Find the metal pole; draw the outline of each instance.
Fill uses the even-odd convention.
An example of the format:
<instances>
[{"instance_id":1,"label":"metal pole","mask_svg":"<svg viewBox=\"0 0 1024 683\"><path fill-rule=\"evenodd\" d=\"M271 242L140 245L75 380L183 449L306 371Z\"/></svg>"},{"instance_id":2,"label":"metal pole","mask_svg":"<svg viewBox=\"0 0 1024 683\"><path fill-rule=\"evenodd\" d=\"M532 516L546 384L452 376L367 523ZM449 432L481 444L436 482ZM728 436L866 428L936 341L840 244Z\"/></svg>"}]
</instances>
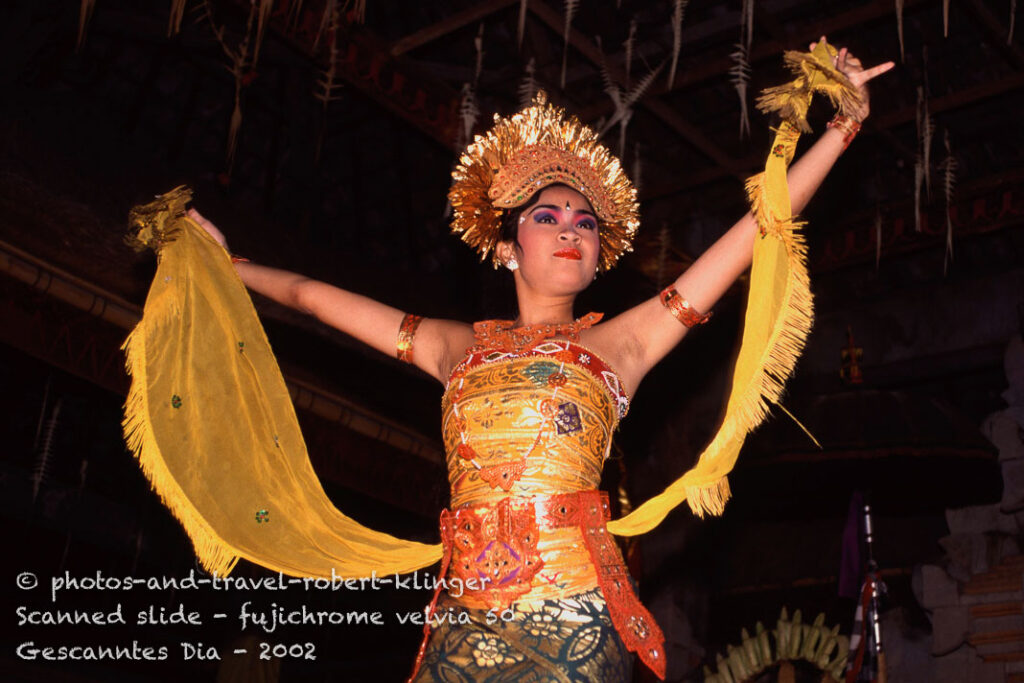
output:
<instances>
[{"instance_id":1,"label":"metal pole","mask_svg":"<svg viewBox=\"0 0 1024 683\"><path fill-rule=\"evenodd\" d=\"M871 622L874 638L878 671L878 683L886 683L887 677L885 658L882 642L879 615L878 567L873 555L873 529L870 503L864 503L865 536L867 553L868 557L867 574L871 583Z\"/></svg>"}]
</instances>

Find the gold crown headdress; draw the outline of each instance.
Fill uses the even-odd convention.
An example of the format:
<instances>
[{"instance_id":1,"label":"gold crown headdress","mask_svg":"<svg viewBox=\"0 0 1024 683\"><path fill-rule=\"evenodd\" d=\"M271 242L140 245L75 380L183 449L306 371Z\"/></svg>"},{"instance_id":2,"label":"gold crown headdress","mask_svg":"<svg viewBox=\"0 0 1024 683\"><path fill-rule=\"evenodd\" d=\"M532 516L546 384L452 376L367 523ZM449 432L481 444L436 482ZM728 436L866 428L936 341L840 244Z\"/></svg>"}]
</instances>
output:
<instances>
[{"instance_id":1,"label":"gold crown headdress","mask_svg":"<svg viewBox=\"0 0 1024 683\"><path fill-rule=\"evenodd\" d=\"M600 270L607 270L614 266L621 254L632 249L631 244L639 225L639 212L635 189L623 170L619 161L599 140L595 131L558 107L548 103L546 93L539 91L531 106L508 118L495 115L495 125L484 135L478 135L463 153L453 175L453 184L448 194L454 214L450 228L484 258L493 251L500 238L502 212L523 205L539 190L554 183L564 183L580 192L589 200L600 222ZM498 265L496 253L491 259Z\"/></svg>"}]
</instances>

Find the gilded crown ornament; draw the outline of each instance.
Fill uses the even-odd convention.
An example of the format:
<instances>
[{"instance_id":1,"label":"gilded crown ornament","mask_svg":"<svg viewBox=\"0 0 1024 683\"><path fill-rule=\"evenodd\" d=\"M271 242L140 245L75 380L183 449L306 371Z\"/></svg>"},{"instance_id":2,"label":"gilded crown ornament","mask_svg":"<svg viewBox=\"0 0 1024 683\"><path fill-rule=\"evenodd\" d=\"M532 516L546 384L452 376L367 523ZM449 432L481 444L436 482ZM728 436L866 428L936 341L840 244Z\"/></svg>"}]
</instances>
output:
<instances>
[{"instance_id":1,"label":"gilded crown ornament","mask_svg":"<svg viewBox=\"0 0 1024 683\"><path fill-rule=\"evenodd\" d=\"M639 226L639 209L635 188L624 172L619 161L598 139L597 133L560 108L548 103L546 93L539 91L531 106L510 117L495 116L495 125L484 135L478 135L463 153L454 172L449 197L453 209L452 230L484 258L490 254L496 268L501 264L493 251L499 240L503 212L525 204L537 192L550 184L563 183L577 190L589 200L600 222L600 270L610 270L624 252L632 250L632 241Z\"/></svg>"}]
</instances>

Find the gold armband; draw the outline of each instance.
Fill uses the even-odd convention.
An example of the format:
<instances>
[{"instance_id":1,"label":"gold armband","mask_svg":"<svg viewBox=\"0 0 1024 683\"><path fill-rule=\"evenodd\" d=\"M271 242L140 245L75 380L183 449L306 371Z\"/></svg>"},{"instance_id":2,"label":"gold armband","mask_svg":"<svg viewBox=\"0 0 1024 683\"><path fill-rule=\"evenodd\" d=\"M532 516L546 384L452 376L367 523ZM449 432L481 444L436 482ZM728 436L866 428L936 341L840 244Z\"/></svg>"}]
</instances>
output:
<instances>
[{"instance_id":1,"label":"gold armband","mask_svg":"<svg viewBox=\"0 0 1024 683\"><path fill-rule=\"evenodd\" d=\"M413 363L413 344L415 335L418 327L424 317L412 314L406 314L402 320L397 338L396 347L396 352L397 358L401 361L411 364Z\"/></svg>"},{"instance_id":2,"label":"gold armband","mask_svg":"<svg viewBox=\"0 0 1024 683\"><path fill-rule=\"evenodd\" d=\"M689 328L699 324L704 324L711 317L711 313L701 314L695 309L684 299L679 294L673 286L669 286L660 293L660 299L663 305L668 309L670 313L684 325Z\"/></svg>"},{"instance_id":3,"label":"gold armband","mask_svg":"<svg viewBox=\"0 0 1024 683\"><path fill-rule=\"evenodd\" d=\"M860 130L862 124L854 118L840 114L836 114L834 118L827 124L827 128L833 128L839 131L843 136L844 147L843 150L844 153Z\"/></svg>"}]
</instances>

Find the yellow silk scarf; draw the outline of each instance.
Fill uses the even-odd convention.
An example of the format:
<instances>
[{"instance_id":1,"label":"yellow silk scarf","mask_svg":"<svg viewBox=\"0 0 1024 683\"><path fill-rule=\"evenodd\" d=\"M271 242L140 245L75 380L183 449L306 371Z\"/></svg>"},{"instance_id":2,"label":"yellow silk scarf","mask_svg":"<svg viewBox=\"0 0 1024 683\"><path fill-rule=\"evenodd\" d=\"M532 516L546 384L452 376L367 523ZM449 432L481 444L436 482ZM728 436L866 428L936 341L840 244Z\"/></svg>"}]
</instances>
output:
<instances>
[{"instance_id":1,"label":"yellow silk scarf","mask_svg":"<svg viewBox=\"0 0 1024 683\"><path fill-rule=\"evenodd\" d=\"M440 560L442 546L410 542L366 528L338 511L326 496L311 466L286 386L246 290L223 249L184 213L191 193L179 188L132 212L135 245L156 249L159 263L140 322L124 344L131 381L124 423L126 440L158 494L183 524L204 567L225 576L240 557L289 575L352 578L413 571ZM608 524L610 532L630 536L652 529L685 498L697 514L720 514L729 494L726 476L733 466L746 434L763 420L770 402L777 400L803 346L813 316L802 237L791 214L786 176L813 92L825 92L839 105L856 97L856 90L832 66L833 50L822 42L813 53L787 53L786 60L798 77L788 85L766 91L758 106L784 115L764 173L750 179L747 190L763 237L756 241L742 345L722 426L693 469L627 516Z\"/></svg>"}]
</instances>

